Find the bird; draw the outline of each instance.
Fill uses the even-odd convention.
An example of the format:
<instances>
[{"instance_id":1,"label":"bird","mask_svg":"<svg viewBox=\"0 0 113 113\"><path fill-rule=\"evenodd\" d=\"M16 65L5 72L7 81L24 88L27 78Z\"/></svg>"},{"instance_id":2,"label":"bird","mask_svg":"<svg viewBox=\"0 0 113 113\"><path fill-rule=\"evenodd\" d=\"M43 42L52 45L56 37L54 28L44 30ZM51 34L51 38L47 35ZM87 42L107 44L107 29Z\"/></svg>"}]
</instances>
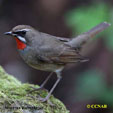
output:
<instances>
[{"instance_id":1,"label":"bird","mask_svg":"<svg viewBox=\"0 0 113 113\"><path fill-rule=\"evenodd\" d=\"M94 27L90 30L87 32L81 34L76 37L72 38L66 38L54 36L46 33L41 32L32 27L28 25L18 25L11 30L11 31L3 33L6 35L9 35L13 37L16 41L17 45L17 49L20 55L27 64L33 68L39 70L51 72L51 73L41 85L39 89L42 89L49 79L51 77L52 73L56 73L57 77L57 79L56 81L45 98L43 98L39 99L43 102L47 101L56 87L60 81L62 77L62 75L61 77L62 71L67 64L71 63L84 62L88 61L88 59L84 57L80 54L80 52L83 46L89 39L105 29L110 26L110 24L106 22L103 22Z\"/></svg>"}]
</instances>

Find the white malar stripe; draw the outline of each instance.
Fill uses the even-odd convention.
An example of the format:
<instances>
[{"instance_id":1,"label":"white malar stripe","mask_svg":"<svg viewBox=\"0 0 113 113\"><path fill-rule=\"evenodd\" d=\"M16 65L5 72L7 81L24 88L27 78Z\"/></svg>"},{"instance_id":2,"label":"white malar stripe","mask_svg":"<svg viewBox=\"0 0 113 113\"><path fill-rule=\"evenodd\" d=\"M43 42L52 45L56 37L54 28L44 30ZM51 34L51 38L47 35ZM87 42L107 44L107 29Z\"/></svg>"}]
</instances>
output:
<instances>
[{"instance_id":1,"label":"white malar stripe","mask_svg":"<svg viewBox=\"0 0 113 113\"><path fill-rule=\"evenodd\" d=\"M17 36L18 39L23 42L26 43L26 42L25 38L21 37L22 36Z\"/></svg>"}]
</instances>

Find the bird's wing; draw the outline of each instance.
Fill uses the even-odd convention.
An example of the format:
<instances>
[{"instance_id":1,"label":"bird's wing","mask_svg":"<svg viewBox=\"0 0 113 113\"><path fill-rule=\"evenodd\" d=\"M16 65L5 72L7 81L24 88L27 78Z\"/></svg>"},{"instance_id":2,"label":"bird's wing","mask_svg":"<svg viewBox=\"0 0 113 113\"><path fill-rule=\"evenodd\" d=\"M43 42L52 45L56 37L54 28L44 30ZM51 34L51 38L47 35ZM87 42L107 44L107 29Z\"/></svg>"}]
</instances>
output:
<instances>
[{"instance_id":1,"label":"bird's wing","mask_svg":"<svg viewBox=\"0 0 113 113\"><path fill-rule=\"evenodd\" d=\"M48 56L48 57L52 62L60 64L72 63L79 62L83 62L89 60L79 54L77 54L79 53L72 49L67 49L64 51L60 51L58 55L57 53L57 56L52 55L54 56Z\"/></svg>"},{"instance_id":2,"label":"bird's wing","mask_svg":"<svg viewBox=\"0 0 113 113\"><path fill-rule=\"evenodd\" d=\"M40 54L36 55L41 57L37 58L44 62L50 63L63 64L69 63L80 62L86 61L86 59L79 54L78 51L75 50L68 45L65 44L65 43L58 40L54 40L51 42L50 40L50 44L46 44L40 47L40 49L38 48L40 50Z\"/></svg>"},{"instance_id":3,"label":"bird's wing","mask_svg":"<svg viewBox=\"0 0 113 113\"><path fill-rule=\"evenodd\" d=\"M44 33L40 33L41 39L43 39L43 44L39 47L38 45L36 49L37 50L40 52L38 54L38 51L36 56L39 57L37 58L44 62L51 63L64 64L68 63L72 63L80 61L84 61L85 59L85 58L81 56L78 52L79 51L77 51L69 45L68 45L67 41L68 43L69 39L58 37L54 36Z\"/></svg>"}]
</instances>

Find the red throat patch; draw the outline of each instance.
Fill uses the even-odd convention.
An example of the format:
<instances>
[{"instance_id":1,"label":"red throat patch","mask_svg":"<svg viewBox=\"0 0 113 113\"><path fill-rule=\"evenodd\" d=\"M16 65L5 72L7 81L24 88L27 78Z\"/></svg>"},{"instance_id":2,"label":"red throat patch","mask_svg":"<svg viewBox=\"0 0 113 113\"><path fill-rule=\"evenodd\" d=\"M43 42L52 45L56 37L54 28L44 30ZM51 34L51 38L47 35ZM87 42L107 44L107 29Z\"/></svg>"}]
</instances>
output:
<instances>
[{"instance_id":1,"label":"red throat patch","mask_svg":"<svg viewBox=\"0 0 113 113\"><path fill-rule=\"evenodd\" d=\"M22 49L26 48L26 44L21 41L17 38L15 37L17 44L17 48L21 50L24 50Z\"/></svg>"}]
</instances>

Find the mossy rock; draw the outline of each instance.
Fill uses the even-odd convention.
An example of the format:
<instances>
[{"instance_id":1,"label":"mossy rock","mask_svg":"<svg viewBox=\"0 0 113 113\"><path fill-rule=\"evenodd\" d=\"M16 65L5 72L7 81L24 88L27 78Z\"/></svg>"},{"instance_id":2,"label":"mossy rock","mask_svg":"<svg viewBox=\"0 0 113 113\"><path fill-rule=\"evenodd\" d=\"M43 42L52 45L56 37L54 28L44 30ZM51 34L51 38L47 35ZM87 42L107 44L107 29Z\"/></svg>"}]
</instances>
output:
<instances>
[{"instance_id":1,"label":"mossy rock","mask_svg":"<svg viewBox=\"0 0 113 113\"><path fill-rule=\"evenodd\" d=\"M52 96L50 97L49 101L49 102L41 102L38 99L38 97L44 97L46 96L48 92L44 90L40 90L35 92L33 92L29 94L29 90L30 91L33 89L30 87L34 87L38 88L40 86L29 84L23 84L15 78L12 76L8 74L4 71L2 67L0 67L0 113L69 113L65 106L61 101L57 99ZM53 105L52 105L49 103L50 101Z\"/></svg>"}]
</instances>

